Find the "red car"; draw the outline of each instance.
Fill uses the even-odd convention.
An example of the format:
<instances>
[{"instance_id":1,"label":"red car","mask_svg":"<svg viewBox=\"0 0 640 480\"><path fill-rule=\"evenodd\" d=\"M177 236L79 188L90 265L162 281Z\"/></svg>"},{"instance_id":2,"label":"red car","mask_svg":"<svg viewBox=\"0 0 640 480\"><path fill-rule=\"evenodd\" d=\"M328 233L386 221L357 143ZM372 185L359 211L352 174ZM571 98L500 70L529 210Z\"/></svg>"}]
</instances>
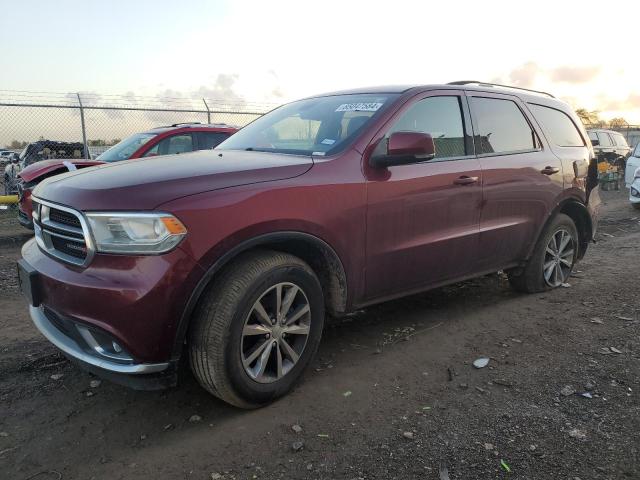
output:
<instances>
[{"instance_id":1,"label":"red car","mask_svg":"<svg viewBox=\"0 0 640 480\"><path fill-rule=\"evenodd\" d=\"M18 184L19 204L18 215L20 223L27 228L33 229L32 218L31 192L38 183L46 178L66 172L70 169L78 169L117 161L170 154L177 154L200 150L212 149L235 132L237 128L222 124L207 125L196 123L188 123L156 128L149 131L135 134L125 139L98 156L95 160L81 159L51 159L43 160L33 163L22 170L18 175L21 180Z\"/></svg>"},{"instance_id":2,"label":"red car","mask_svg":"<svg viewBox=\"0 0 640 480\"><path fill-rule=\"evenodd\" d=\"M175 384L181 357L186 356L201 386L231 404L246 408L261 406L288 392L314 357L322 334L325 311L338 316L369 305L500 270L506 271L514 288L528 293L549 290L563 285L595 235L599 198L592 146L582 124L568 105L546 94L485 84L458 83L445 85L362 89L308 98L282 106L249 124L213 150L153 159L153 168L144 160L121 165L106 165L46 180L34 190L35 238L24 245L18 266L21 287L30 302L30 316L43 335L86 369L132 387L157 388Z\"/></svg>"}]
</instances>

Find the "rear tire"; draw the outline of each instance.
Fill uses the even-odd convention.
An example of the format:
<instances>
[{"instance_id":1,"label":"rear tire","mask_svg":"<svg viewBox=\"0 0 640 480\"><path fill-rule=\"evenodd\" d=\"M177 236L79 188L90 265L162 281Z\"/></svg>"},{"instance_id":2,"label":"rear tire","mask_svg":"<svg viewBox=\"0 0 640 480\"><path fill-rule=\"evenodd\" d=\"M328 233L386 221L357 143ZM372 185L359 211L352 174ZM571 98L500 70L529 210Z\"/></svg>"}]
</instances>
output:
<instances>
[{"instance_id":1,"label":"rear tire","mask_svg":"<svg viewBox=\"0 0 640 480\"><path fill-rule=\"evenodd\" d=\"M314 356L320 341L324 319L324 302L321 285L316 275L306 263L293 255L272 251L255 251L244 255L227 268L203 296L194 314L188 340L191 368L199 383L208 391L226 402L241 408L255 408L269 403L290 391Z\"/></svg>"},{"instance_id":2,"label":"rear tire","mask_svg":"<svg viewBox=\"0 0 640 480\"><path fill-rule=\"evenodd\" d=\"M576 227L572 219L565 214L559 213L545 228L539 238L534 249L533 253L523 268L511 271L508 275L510 283L514 289L522 292L531 293L540 292L556 288L567 282L577 260L579 239Z\"/></svg>"}]
</instances>

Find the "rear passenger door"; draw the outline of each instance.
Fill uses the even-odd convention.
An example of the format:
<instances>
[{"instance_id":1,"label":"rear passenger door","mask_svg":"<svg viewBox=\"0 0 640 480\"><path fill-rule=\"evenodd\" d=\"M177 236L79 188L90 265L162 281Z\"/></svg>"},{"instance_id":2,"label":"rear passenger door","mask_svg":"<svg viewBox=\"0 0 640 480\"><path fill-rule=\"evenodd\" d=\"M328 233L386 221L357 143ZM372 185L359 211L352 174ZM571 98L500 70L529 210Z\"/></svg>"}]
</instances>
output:
<instances>
[{"instance_id":1,"label":"rear passenger door","mask_svg":"<svg viewBox=\"0 0 640 480\"><path fill-rule=\"evenodd\" d=\"M483 182L483 201L480 220L478 271L497 270L514 266L525 258L548 214L554 207L557 198L563 190L562 165L560 161L541 140L539 128L533 123L521 101L512 95L467 91L473 121L475 146L482 170Z\"/></svg>"}]
</instances>

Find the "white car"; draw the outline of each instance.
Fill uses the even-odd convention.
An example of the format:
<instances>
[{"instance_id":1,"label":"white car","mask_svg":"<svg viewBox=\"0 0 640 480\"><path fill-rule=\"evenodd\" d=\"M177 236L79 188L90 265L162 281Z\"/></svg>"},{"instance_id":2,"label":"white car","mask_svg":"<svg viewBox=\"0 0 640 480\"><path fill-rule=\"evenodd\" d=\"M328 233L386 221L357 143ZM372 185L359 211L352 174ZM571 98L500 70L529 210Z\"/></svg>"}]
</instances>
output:
<instances>
[{"instance_id":1,"label":"white car","mask_svg":"<svg viewBox=\"0 0 640 480\"><path fill-rule=\"evenodd\" d=\"M631 203L635 208L640 209L640 143L633 150L632 155L626 160L625 179L625 186L630 189L630 195L629 199Z\"/></svg>"},{"instance_id":2,"label":"white car","mask_svg":"<svg viewBox=\"0 0 640 480\"><path fill-rule=\"evenodd\" d=\"M633 207L640 210L640 166L635 172L634 178L630 186L630 194L629 199Z\"/></svg>"}]
</instances>

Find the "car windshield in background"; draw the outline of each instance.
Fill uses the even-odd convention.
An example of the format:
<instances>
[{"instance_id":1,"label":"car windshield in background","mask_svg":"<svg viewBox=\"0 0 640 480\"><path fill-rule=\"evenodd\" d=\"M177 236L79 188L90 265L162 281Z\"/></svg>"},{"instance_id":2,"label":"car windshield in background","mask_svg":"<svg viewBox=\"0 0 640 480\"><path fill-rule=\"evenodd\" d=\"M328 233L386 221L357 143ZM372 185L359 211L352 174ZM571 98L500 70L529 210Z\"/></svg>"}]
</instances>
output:
<instances>
[{"instance_id":1,"label":"car windshield in background","mask_svg":"<svg viewBox=\"0 0 640 480\"><path fill-rule=\"evenodd\" d=\"M107 162L114 162L128 159L133 153L158 134L153 133L141 133L130 136L107 150L97 157L96 160Z\"/></svg>"},{"instance_id":2,"label":"car windshield in background","mask_svg":"<svg viewBox=\"0 0 640 480\"><path fill-rule=\"evenodd\" d=\"M222 150L248 150L305 155L330 155L338 152L348 145L355 137L370 121L374 117L380 114L399 95L395 94L376 95L372 94L340 95L320 97L302 100L285 105L259 118L232 136L216 148Z\"/></svg>"}]
</instances>

